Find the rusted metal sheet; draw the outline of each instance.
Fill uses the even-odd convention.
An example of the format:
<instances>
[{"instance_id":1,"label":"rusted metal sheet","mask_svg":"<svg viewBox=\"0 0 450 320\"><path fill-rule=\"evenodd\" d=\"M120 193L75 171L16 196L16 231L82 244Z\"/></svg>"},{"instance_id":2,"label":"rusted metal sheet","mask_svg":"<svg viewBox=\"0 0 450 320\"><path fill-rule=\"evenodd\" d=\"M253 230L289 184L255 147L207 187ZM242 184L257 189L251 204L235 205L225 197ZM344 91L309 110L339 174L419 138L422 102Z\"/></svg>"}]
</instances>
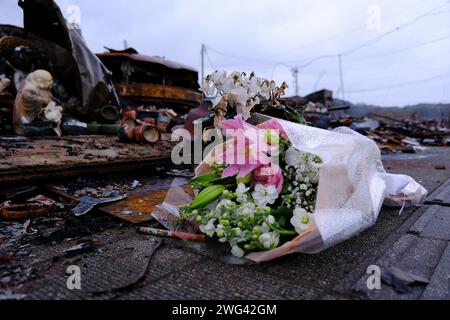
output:
<instances>
[{"instance_id":1,"label":"rusted metal sheet","mask_svg":"<svg viewBox=\"0 0 450 320\"><path fill-rule=\"evenodd\" d=\"M162 204L165 201L169 191L173 184L170 180L161 180L161 183L149 183L133 191L127 191L128 196L127 198L109 205L102 206L100 210L106 213L110 214L133 224L137 224L148 221L153 220L152 212L155 213L155 207ZM187 180L178 178L184 183L178 186L185 193L191 197L195 197L192 189L188 184ZM166 226L161 220L162 219L168 221L172 220L174 216L170 217L164 217L164 210L160 210L156 220Z\"/></svg>"},{"instance_id":2,"label":"rusted metal sheet","mask_svg":"<svg viewBox=\"0 0 450 320\"><path fill-rule=\"evenodd\" d=\"M54 209L53 206L44 207L32 204L28 205L24 204L14 205L2 207L0 209L0 217L7 219L19 219L32 218L36 217L43 216L50 213Z\"/></svg>"},{"instance_id":3,"label":"rusted metal sheet","mask_svg":"<svg viewBox=\"0 0 450 320\"><path fill-rule=\"evenodd\" d=\"M161 105L174 108L198 106L202 101L202 96L198 90L199 86L198 81L198 73L195 69L161 57L150 56L139 54L133 47L122 51L108 49L109 52L96 54L112 73L112 78L119 96L128 103L130 100L137 105Z\"/></svg>"},{"instance_id":4,"label":"rusted metal sheet","mask_svg":"<svg viewBox=\"0 0 450 320\"><path fill-rule=\"evenodd\" d=\"M168 100L176 102L176 101L189 103L200 104L202 100L202 96L199 92L192 90L176 87L162 85L152 84L137 83L133 84L116 84L116 88L120 96L125 97L136 98L159 99Z\"/></svg>"},{"instance_id":5,"label":"rusted metal sheet","mask_svg":"<svg viewBox=\"0 0 450 320\"><path fill-rule=\"evenodd\" d=\"M152 220L151 212L155 206L163 202L169 188L157 189L155 191L155 185L147 185L135 191L128 192L128 198L106 206L101 207L100 210L104 212L112 215L131 223L136 224Z\"/></svg>"},{"instance_id":6,"label":"rusted metal sheet","mask_svg":"<svg viewBox=\"0 0 450 320\"><path fill-rule=\"evenodd\" d=\"M159 64L171 69L181 69L197 73L197 70L185 65L172 61L159 57L154 56L150 56L134 53L126 53L118 51L116 52L112 52L98 53L97 56L101 58L110 57L119 58L123 58L125 57L138 62L143 62L155 64Z\"/></svg>"}]
</instances>

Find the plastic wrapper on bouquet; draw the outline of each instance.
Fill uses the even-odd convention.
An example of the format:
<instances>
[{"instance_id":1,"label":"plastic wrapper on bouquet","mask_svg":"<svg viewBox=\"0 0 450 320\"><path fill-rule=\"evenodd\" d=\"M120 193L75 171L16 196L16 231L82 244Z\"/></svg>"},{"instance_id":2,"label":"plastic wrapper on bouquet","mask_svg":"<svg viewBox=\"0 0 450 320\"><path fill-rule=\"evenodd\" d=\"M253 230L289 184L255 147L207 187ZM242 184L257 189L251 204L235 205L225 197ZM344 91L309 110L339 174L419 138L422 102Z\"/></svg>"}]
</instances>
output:
<instances>
[{"instance_id":1,"label":"plastic wrapper on bouquet","mask_svg":"<svg viewBox=\"0 0 450 320\"><path fill-rule=\"evenodd\" d=\"M322 163L320 167L316 201L311 221L305 228L289 241L283 243L269 250L249 252L245 257L256 262L263 262L296 252L311 254L319 252L348 239L360 233L375 224L383 204L403 207L420 204L428 192L410 176L386 173L382 165L380 151L374 142L350 129L342 127L332 131L324 130L287 121L276 119L286 134L292 146L299 151L321 157ZM165 209L175 215L177 206L184 204L187 200L186 195L179 186L170 191L165 203L157 210ZM203 173L214 156L214 149L196 169L196 175ZM258 124L264 123L269 118L254 113L249 121ZM185 197L179 197L183 192ZM184 199L182 204L179 199Z\"/></svg>"},{"instance_id":2,"label":"plastic wrapper on bouquet","mask_svg":"<svg viewBox=\"0 0 450 320\"><path fill-rule=\"evenodd\" d=\"M373 141L346 127L338 128L332 131L324 130L280 120L279 121L293 145L299 150L320 156L324 162L320 170L319 185L313 222L308 229L291 241L270 251L250 253L247 258L260 262L270 260L293 252L312 253L317 253L352 237L374 225L384 202L388 205L403 207L421 204L427 194L427 190L410 177L405 175L386 173L382 165L380 151Z\"/></svg>"}]
</instances>

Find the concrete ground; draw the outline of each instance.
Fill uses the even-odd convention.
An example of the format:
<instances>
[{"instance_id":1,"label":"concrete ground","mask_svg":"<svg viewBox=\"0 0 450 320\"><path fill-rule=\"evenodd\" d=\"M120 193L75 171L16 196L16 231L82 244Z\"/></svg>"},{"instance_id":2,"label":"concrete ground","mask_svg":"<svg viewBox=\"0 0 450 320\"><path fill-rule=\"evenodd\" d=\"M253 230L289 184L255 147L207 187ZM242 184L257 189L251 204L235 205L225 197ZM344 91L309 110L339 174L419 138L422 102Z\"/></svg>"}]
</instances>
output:
<instances>
[{"instance_id":1,"label":"concrete ground","mask_svg":"<svg viewBox=\"0 0 450 320\"><path fill-rule=\"evenodd\" d=\"M24 222L0 221L0 298L33 299L398 299L449 299L450 231L450 153L448 148L430 148L422 153L387 155L383 161L388 172L409 174L430 190L429 203L419 208L409 208L399 215L399 209L383 208L376 225L347 241L316 255L295 254L264 264L237 265L228 263L209 250L203 250L179 240L139 235L133 226L99 212L93 212L81 218L73 218L64 213L56 214L51 217L33 219L26 234L21 234ZM429 284L417 282L413 287L405 287L401 279L395 278L393 287L383 283L380 290L367 290L367 268L371 265L379 266L387 282L391 266ZM136 179L142 182L170 183L171 177L156 177L157 171L127 175L98 178L91 177L67 182L69 188L121 180L128 183ZM81 290L68 290L66 268L71 265L79 266L81 270ZM93 246L79 252L64 252L83 240L89 240Z\"/></svg>"}]
</instances>

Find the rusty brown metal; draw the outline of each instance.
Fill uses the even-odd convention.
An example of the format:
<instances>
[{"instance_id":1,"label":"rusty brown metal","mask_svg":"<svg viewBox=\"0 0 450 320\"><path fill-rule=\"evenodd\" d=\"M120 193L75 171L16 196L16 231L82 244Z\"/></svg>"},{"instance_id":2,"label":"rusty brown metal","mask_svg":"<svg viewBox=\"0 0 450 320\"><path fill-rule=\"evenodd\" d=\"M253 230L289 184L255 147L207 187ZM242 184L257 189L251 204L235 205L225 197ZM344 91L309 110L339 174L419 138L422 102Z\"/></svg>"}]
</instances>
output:
<instances>
[{"instance_id":1,"label":"rusty brown metal","mask_svg":"<svg viewBox=\"0 0 450 320\"><path fill-rule=\"evenodd\" d=\"M133 224L136 224L152 220L151 212L155 206L163 202L168 190L167 188L158 189L158 185L150 184L151 185L146 185L134 191L128 192L128 197L125 199L112 204L101 207L100 210Z\"/></svg>"},{"instance_id":2,"label":"rusty brown metal","mask_svg":"<svg viewBox=\"0 0 450 320\"><path fill-rule=\"evenodd\" d=\"M15 205L7 206L0 208L0 217L7 219L17 219L32 218L41 216L51 213L54 208L53 206L45 207L29 204L31 205L24 205Z\"/></svg>"},{"instance_id":3,"label":"rusty brown metal","mask_svg":"<svg viewBox=\"0 0 450 320\"><path fill-rule=\"evenodd\" d=\"M196 104L200 104L202 101L202 95L198 92L193 90L182 88L169 86L165 85L151 84L138 83L130 84L125 84L121 83L115 85L119 95L123 97L136 98L158 99L175 102L180 102Z\"/></svg>"},{"instance_id":4,"label":"rusty brown metal","mask_svg":"<svg viewBox=\"0 0 450 320\"><path fill-rule=\"evenodd\" d=\"M104 53L99 53L96 55L100 58L105 57L124 58L128 58L135 61L140 62L144 62L148 63L159 64L171 69L182 69L195 72L196 74L197 70L185 65L172 61L159 57L145 55L132 53L116 52L106 52Z\"/></svg>"},{"instance_id":5,"label":"rusty brown metal","mask_svg":"<svg viewBox=\"0 0 450 320\"><path fill-rule=\"evenodd\" d=\"M161 184L146 184L138 189L127 192L128 197L125 199L111 204L100 207L100 211L107 213L133 224L137 224L149 221L153 219L152 212L154 213L155 207L162 204L165 200L170 189L170 185ZM192 197L195 197L192 188L187 183L181 186L180 186L184 192ZM162 222L158 219L157 219L160 223Z\"/></svg>"},{"instance_id":6,"label":"rusty brown metal","mask_svg":"<svg viewBox=\"0 0 450 320\"><path fill-rule=\"evenodd\" d=\"M160 57L140 54L132 48L126 50L120 51L109 49L110 52L96 54L100 59L109 69L112 73L112 78L118 95L128 103L131 99L136 105L162 105L165 107L171 107L186 112L185 107L197 107L202 101L202 95L198 90L199 86L198 81L198 72L194 69L188 66Z\"/></svg>"}]
</instances>

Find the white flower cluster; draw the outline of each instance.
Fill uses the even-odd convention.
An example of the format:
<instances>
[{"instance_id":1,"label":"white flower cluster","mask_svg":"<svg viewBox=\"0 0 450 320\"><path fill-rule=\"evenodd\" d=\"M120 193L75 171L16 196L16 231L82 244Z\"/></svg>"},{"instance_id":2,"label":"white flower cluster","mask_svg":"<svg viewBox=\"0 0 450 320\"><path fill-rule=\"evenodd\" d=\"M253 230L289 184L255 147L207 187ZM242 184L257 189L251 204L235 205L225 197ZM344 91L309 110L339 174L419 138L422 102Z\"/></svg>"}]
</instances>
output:
<instances>
[{"instance_id":1,"label":"white flower cluster","mask_svg":"<svg viewBox=\"0 0 450 320\"><path fill-rule=\"evenodd\" d=\"M213 97L213 108L220 104L219 103L224 102L229 106L236 109L237 114L243 114L244 121L250 117L250 112L254 106L258 104L263 100L269 100L275 98L278 90L274 81L270 81L256 76L253 72L248 75L244 73L234 72L229 74L225 71L217 71L207 76L203 85L200 89L206 96Z\"/></svg>"},{"instance_id":2,"label":"white flower cluster","mask_svg":"<svg viewBox=\"0 0 450 320\"><path fill-rule=\"evenodd\" d=\"M194 212L197 221L200 225L200 231L211 237L217 236L220 242L228 242L232 248L231 252L236 256L241 257L247 252L259 250L269 250L275 248L279 243L280 234L271 227L277 225L274 217L270 215L271 209L267 204L273 203L278 196L278 193L270 188L259 185L255 186L255 189L251 194L250 189L240 182L235 192L224 192L223 199L218 202L214 210L207 210Z\"/></svg>"},{"instance_id":3,"label":"white flower cluster","mask_svg":"<svg viewBox=\"0 0 450 320\"><path fill-rule=\"evenodd\" d=\"M322 162L318 156L296 150L293 146L286 151L286 156L285 160L287 165L284 169L284 176L289 182L288 194L283 195L283 205L293 210L293 216L290 221L299 234L307 227L312 220L312 216L315 206L319 176L319 169Z\"/></svg>"},{"instance_id":4,"label":"white flower cluster","mask_svg":"<svg viewBox=\"0 0 450 320\"><path fill-rule=\"evenodd\" d=\"M253 198L256 204L261 206L265 206L268 204L274 204L275 202L278 198L278 193L276 187L272 185L265 187L260 184L259 184L257 185L256 185L254 190L252 193Z\"/></svg>"}]
</instances>

